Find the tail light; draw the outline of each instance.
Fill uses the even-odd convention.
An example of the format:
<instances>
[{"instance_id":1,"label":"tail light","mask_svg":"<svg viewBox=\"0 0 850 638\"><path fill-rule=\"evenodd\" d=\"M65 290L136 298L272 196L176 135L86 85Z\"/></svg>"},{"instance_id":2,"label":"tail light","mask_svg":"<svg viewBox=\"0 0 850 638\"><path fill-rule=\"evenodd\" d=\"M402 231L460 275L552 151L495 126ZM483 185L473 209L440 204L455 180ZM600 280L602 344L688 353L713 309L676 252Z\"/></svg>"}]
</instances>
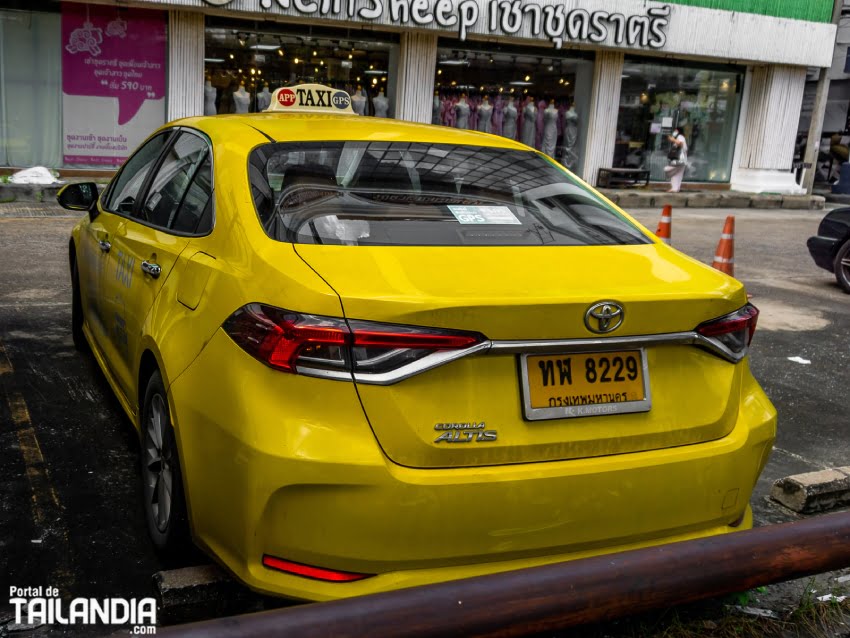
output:
<instances>
[{"instance_id":1,"label":"tail light","mask_svg":"<svg viewBox=\"0 0 850 638\"><path fill-rule=\"evenodd\" d=\"M696 332L711 341L716 345L741 359L746 352L752 340L756 328L759 312L756 307L749 303L736 311L716 319L701 324L696 328Z\"/></svg>"},{"instance_id":2,"label":"tail light","mask_svg":"<svg viewBox=\"0 0 850 638\"><path fill-rule=\"evenodd\" d=\"M343 319L298 313L261 304L253 303L240 308L224 324L223 329L244 350L268 366L285 372L351 379L351 373L361 373L368 376L388 373L399 370L439 353L468 351L472 347L486 342L486 338L478 333L362 321L347 321Z\"/></svg>"}]
</instances>

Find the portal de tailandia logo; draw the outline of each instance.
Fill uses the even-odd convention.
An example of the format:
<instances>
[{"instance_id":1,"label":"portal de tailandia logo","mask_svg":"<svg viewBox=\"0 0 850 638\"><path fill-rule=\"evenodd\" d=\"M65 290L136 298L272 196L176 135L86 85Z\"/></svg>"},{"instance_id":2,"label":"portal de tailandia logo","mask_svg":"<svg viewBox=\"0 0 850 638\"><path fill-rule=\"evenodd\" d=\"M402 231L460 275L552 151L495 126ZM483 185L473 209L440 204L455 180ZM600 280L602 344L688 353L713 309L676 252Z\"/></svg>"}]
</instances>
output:
<instances>
[{"instance_id":1,"label":"portal de tailandia logo","mask_svg":"<svg viewBox=\"0 0 850 638\"><path fill-rule=\"evenodd\" d=\"M58 587L23 587L11 586L9 590L9 603L13 607L16 625L38 626L43 625L130 625L134 635L151 635L156 633L156 601L152 598L131 599L119 598L96 599L92 598L77 598L67 601L60 598Z\"/></svg>"}]
</instances>

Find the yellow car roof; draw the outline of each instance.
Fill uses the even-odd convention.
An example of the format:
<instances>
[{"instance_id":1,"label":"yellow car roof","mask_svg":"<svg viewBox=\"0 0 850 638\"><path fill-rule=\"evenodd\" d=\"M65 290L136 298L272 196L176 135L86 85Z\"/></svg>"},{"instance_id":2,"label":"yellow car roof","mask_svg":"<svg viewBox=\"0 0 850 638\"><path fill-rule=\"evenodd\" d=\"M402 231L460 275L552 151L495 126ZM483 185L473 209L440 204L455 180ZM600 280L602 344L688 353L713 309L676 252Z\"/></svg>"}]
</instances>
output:
<instances>
[{"instance_id":1,"label":"yellow car roof","mask_svg":"<svg viewBox=\"0 0 850 638\"><path fill-rule=\"evenodd\" d=\"M418 124L391 119L362 116L307 113L264 113L224 115L189 118L173 123L196 128L206 133L215 140L225 135L229 146L238 140L233 139L234 130L239 130L234 125L243 124L278 142L325 141L364 141L419 142L497 147L519 150L532 150L522 144L500 136L444 126ZM255 140L246 140L246 147L255 147Z\"/></svg>"}]
</instances>

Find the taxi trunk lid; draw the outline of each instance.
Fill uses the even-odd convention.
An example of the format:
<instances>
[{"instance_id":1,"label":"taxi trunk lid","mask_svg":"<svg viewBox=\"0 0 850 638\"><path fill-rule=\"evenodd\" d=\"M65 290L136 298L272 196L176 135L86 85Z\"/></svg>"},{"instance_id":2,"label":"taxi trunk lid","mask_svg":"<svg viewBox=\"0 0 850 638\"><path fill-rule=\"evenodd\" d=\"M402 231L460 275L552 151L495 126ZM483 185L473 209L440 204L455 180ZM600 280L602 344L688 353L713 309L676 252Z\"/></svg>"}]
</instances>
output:
<instances>
[{"instance_id":1,"label":"taxi trunk lid","mask_svg":"<svg viewBox=\"0 0 850 638\"><path fill-rule=\"evenodd\" d=\"M697 347L673 341L642 340L637 346L622 342L624 338L686 332L706 321L734 311L747 303L742 285L661 244L630 246L500 247L368 247L296 245L297 253L339 293L347 319L477 332L493 343L487 348L386 385L357 381L362 407L384 452L397 464L419 468L464 467L572 459L666 448L718 439L730 432L736 420L742 368ZM619 402L618 392L648 392L637 411L572 409L572 417L536 409L528 402L555 400L557 393L541 386L563 380L567 364L583 393L594 396L591 405ZM611 299L623 306L623 324L609 335L593 334L584 321L590 305ZM603 388L599 379L606 375L610 380Z\"/></svg>"}]
</instances>

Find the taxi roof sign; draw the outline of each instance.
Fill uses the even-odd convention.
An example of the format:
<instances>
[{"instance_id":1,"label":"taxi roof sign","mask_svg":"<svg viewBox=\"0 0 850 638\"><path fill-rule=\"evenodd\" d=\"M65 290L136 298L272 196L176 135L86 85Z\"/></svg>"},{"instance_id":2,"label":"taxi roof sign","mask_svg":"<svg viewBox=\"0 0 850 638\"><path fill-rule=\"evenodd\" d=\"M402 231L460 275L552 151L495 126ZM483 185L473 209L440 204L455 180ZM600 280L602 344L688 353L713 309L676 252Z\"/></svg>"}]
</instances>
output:
<instances>
[{"instance_id":1,"label":"taxi roof sign","mask_svg":"<svg viewBox=\"0 0 850 638\"><path fill-rule=\"evenodd\" d=\"M265 112L292 113L329 113L354 115L351 97L347 92L318 84L303 84L290 87L286 87L275 90L272 96L271 103Z\"/></svg>"}]
</instances>

